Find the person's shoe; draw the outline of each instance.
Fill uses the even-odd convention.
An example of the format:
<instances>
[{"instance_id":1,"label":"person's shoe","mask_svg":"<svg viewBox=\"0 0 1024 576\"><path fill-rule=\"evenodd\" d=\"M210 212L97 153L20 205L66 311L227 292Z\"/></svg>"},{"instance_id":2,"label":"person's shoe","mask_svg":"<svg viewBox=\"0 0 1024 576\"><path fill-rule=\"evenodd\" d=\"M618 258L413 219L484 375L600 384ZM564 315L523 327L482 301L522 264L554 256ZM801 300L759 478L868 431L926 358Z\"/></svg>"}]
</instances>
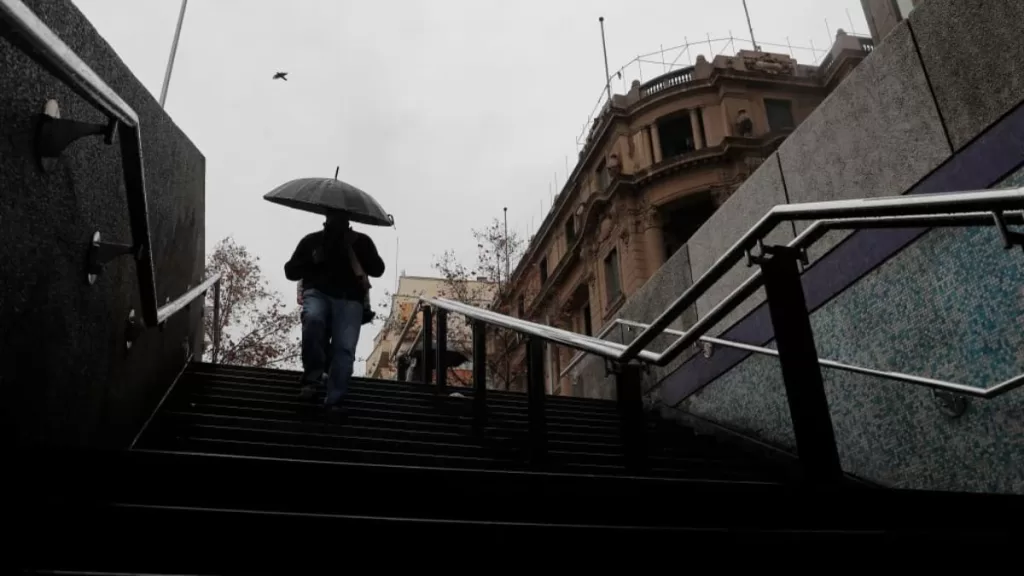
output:
<instances>
[{"instance_id":1,"label":"person's shoe","mask_svg":"<svg viewBox=\"0 0 1024 576\"><path fill-rule=\"evenodd\" d=\"M343 423L347 419L349 412L347 408L340 404L335 404L333 405L325 405L325 409L327 418L330 423L337 424Z\"/></svg>"},{"instance_id":2,"label":"person's shoe","mask_svg":"<svg viewBox=\"0 0 1024 576\"><path fill-rule=\"evenodd\" d=\"M315 397L316 393L316 387L313 385L303 385L300 390L299 395L300 399L305 400L311 400Z\"/></svg>"}]
</instances>

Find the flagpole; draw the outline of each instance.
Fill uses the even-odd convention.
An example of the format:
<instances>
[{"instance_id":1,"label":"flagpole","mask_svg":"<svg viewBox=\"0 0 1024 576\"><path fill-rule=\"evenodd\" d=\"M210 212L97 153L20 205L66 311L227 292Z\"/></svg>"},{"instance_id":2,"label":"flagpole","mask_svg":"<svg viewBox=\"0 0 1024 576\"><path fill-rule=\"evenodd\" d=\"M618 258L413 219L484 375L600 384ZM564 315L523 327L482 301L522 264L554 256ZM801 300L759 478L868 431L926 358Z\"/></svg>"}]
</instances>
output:
<instances>
[{"instance_id":1,"label":"flagpole","mask_svg":"<svg viewBox=\"0 0 1024 576\"><path fill-rule=\"evenodd\" d=\"M610 81L610 74L609 70L605 37L604 22L603 15L599 19L601 33L603 54L604 58L604 65L606 73L606 87L607 97L609 101L611 100Z\"/></svg>"},{"instance_id":2,"label":"flagpole","mask_svg":"<svg viewBox=\"0 0 1024 576\"><path fill-rule=\"evenodd\" d=\"M747 6L746 0L742 0L742 2L747 22L754 51L758 52L761 50L756 43L748 9Z\"/></svg>"},{"instance_id":3,"label":"flagpole","mask_svg":"<svg viewBox=\"0 0 1024 576\"><path fill-rule=\"evenodd\" d=\"M165 106L166 99L178 45L188 0L182 0L178 21L173 40L164 80L159 101L161 107Z\"/></svg>"}]
</instances>

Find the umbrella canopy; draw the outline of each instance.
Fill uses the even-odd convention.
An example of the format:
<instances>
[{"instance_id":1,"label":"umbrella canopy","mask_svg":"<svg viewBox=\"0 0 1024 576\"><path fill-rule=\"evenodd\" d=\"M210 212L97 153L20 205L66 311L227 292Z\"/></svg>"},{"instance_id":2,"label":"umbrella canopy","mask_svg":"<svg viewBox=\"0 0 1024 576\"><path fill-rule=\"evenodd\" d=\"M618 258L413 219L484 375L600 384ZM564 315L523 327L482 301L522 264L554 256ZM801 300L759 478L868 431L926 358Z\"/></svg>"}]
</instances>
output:
<instances>
[{"instance_id":1,"label":"umbrella canopy","mask_svg":"<svg viewBox=\"0 0 1024 576\"><path fill-rule=\"evenodd\" d=\"M304 178L290 181L280 186L263 196L266 200L292 208L319 214L343 213L347 215L350 221L369 225L384 226L393 226L393 219L372 196L351 185L336 179L326 178Z\"/></svg>"}]
</instances>

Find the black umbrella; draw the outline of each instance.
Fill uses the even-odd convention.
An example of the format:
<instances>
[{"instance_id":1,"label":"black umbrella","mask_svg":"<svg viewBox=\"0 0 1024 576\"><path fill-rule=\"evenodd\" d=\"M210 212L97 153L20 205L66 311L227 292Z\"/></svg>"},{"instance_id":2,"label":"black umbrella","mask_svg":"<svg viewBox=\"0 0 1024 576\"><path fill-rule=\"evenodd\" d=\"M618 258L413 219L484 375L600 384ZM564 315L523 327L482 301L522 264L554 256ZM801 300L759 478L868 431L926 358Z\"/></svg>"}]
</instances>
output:
<instances>
[{"instance_id":1,"label":"black umbrella","mask_svg":"<svg viewBox=\"0 0 1024 576\"><path fill-rule=\"evenodd\" d=\"M303 178L287 182L263 196L266 200L292 208L319 214L345 213L352 222L380 226L392 226L394 221L392 216L386 212L374 198L365 192L340 180L327 178Z\"/></svg>"}]
</instances>

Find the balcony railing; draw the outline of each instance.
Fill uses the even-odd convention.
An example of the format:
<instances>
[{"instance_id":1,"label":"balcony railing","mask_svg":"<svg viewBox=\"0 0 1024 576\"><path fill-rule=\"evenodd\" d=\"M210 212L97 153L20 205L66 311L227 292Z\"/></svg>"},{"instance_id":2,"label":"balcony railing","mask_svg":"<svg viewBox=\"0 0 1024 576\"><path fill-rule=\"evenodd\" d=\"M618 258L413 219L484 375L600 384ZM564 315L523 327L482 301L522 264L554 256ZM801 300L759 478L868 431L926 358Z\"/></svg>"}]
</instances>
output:
<instances>
[{"instance_id":1,"label":"balcony railing","mask_svg":"<svg viewBox=\"0 0 1024 576\"><path fill-rule=\"evenodd\" d=\"M694 67L690 66L661 75L641 85L640 90L640 97L645 98L660 92L689 82L693 80Z\"/></svg>"}]
</instances>

